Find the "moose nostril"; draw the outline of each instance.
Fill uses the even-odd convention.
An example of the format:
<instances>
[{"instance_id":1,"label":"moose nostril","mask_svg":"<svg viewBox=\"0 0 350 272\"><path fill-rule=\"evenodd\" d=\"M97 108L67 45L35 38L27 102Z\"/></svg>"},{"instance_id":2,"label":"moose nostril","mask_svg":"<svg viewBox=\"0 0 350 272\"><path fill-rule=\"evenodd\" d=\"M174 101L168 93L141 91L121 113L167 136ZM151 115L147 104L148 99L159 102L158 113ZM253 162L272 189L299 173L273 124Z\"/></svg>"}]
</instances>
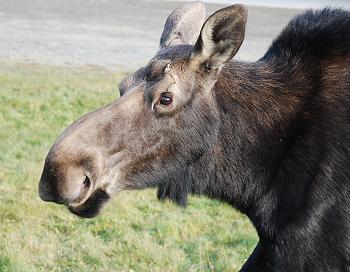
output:
<instances>
[{"instance_id":1,"label":"moose nostril","mask_svg":"<svg viewBox=\"0 0 350 272\"><path fill-rule=\"evenodd\" d=\"M92 191L93 190L92 185L91 179L87 176L85 174L85 178L84 180L81 184L79 195L71 200L68 204L70 206L75 206L79 205L87 199Z\"/></svg>"},{"instance_id":2,"label":"moose nostril","mask_svg":"<svg viewBox=\"0 0 350 272\"><path fill-rule=\"evenodd\" d=\"M90 178L87 176L86 176L84 181L83 184L84 189L85 188L89 188L91 184Z\"/></svg>"},{"instance_id":3,"label":"moose nostril","mask_svg":"<svg viewBox=\"0 0 350 272\"><path fill-rule=\"evenodd\" d=\"M84 180L81 186L81 188L79 197L74 200L74 202L79 201L80 201L86 197L91 188L92 182L91 184L91 179L86 175Z\"/></svg>"}]
</instances>

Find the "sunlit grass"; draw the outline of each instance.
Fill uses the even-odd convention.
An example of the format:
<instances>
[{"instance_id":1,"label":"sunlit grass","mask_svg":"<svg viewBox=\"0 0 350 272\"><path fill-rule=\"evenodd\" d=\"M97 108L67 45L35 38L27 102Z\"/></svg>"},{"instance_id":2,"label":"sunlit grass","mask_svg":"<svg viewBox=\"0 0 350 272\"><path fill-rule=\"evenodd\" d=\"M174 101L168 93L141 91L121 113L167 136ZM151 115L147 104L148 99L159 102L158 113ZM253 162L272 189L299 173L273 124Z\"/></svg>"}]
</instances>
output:
<instances>
[{"instance_id":1,"label":"sunlit grass","mask_svg":"<svg viewBox=\"0 0 350 272\"><path fill-rule=\"evenodd\" d=\"M107 206L102 215L94 219L80 219L68 212L63 206L41 202L37 192L38 182L44 158L53 141L65 127L84 113L111 102L117 98L117 86L124 73L114 73L94 68L74 68L2 63L0 67L0 271L237 271L249 255L257 241L256 235L248 220L226 204L201 198L190 198L188 208L184 209L167 202L163 203L157 201L153 190L137 192L123 192Z\"/></svg>"}]
</instances>

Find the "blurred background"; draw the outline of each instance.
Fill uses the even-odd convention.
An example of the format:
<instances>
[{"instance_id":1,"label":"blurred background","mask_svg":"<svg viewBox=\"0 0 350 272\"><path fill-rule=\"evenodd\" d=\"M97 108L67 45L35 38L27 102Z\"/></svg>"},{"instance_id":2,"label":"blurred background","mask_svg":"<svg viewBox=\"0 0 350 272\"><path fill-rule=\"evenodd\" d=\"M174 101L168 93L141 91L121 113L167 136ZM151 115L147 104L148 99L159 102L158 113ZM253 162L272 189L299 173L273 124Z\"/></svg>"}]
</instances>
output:
<instances>
[{"instance_id":1,"label":"blurred background","mask_svg":"<svg viewBox=\"0 0 350 272\"><path fill-rule=\"evenodd\" d=\"M178 2L143 0L139 1L135 0L73 0L13 0L9 1L0 1L0 58L5 60L32 61L38 63L65 64L91 64L116 69L131 70L146 63L155 53L165 20L171 11L182 3ZM324 6L343 7L349 8L350 0L296 0L292 1L274 0L258 0L228 1L212 0L207 2L207 15L226 5L239 2L250 5L246 39L237 57L239 59L251 61L255 60L262 56L273 39L287 22L301 9L308 8L319 8Z\"/></svg>"},{"instance_id":2,"label":"blurred background","mask_svg":"<svg viewBox=\"0 0 350 272\"><path fill-rule=\"evenodd\" d=\"M14 0L8 1L0 0L0 272L15 271L238 271L257 243L257 235L247 218L225 204L203 198L190 197L188 209L182 209L168 202L162 203L156 200L155 191L123 192L110 203L101 216L90 220L77 218L63 207L41 202L37 190L44 159L51 145L64 128L81 115L118 99L118 84L125 75L145 64L155 54L166 17L183 2L143 0ZM260 1L249 0L240 2L248 5L248 21L245 40L235 60L254 61L262 56L274 38L291 18L306 8L320 8L326 6L350 8L350 0L302 0L286 1L272 0ZM237 1L205 1L207 5L207 15Z\"/></svg>"}]
</instances>

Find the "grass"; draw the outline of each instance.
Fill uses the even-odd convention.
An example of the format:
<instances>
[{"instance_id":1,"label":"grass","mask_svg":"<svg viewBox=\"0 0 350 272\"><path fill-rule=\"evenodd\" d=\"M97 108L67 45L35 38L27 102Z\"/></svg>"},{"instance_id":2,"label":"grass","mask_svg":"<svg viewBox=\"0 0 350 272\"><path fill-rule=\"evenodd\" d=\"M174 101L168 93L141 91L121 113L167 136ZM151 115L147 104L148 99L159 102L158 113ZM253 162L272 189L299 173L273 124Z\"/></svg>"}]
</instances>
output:
<instances>
[{"instance_id":1,"label":"grass","mask_svg":"<svg viewBox=\"0 0 350 272\"><path fill-rule=\"evenodd\" d=\"M108 205L101 216L94 219L81 219L69 213L65 207L43 202L38 197L37 188L44 157L54 140L65 127L82 114L117 99L117 85L123 75L93 68L54 67L28 64L1 63L0 69L0 271L170 271L237 271L249 255L257 241L257 236L248 220L228 205L203 198L190 197L188 209L180 208L168 202L162 203L157 201L153 190L134 192L123 192Z\"/></svg>"}]
</instances>

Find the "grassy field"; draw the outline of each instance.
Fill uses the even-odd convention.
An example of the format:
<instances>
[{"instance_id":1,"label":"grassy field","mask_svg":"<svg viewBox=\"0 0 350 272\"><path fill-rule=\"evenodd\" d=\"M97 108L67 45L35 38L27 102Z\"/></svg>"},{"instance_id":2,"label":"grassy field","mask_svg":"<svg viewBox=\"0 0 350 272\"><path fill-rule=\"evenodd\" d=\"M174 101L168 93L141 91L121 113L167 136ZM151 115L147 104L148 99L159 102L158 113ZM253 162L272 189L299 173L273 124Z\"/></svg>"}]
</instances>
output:
<instances>
[{"instance_id":1,"label":"grassy field","mask_svg":"<svg viewBox=\"0 0 350 272\"><path fill-rule=\"evenodd\" d=\"M27 64L17 64L1 63L0 68L0 271L170 271L237 271L249 255L257 241L257 236L247 219L227 205L202 198L190 197L188 209L180 208L168 202L162 203L156 200L155 191L124 192L111 201L100 217L93 219L81 219L69 213L65 207L43 202L39 199L37 189L44 158L53 141L66 126L84 113L117 99L117 85L123 75L93 68L52 67Z\"/></svg>"}]
</instances>

